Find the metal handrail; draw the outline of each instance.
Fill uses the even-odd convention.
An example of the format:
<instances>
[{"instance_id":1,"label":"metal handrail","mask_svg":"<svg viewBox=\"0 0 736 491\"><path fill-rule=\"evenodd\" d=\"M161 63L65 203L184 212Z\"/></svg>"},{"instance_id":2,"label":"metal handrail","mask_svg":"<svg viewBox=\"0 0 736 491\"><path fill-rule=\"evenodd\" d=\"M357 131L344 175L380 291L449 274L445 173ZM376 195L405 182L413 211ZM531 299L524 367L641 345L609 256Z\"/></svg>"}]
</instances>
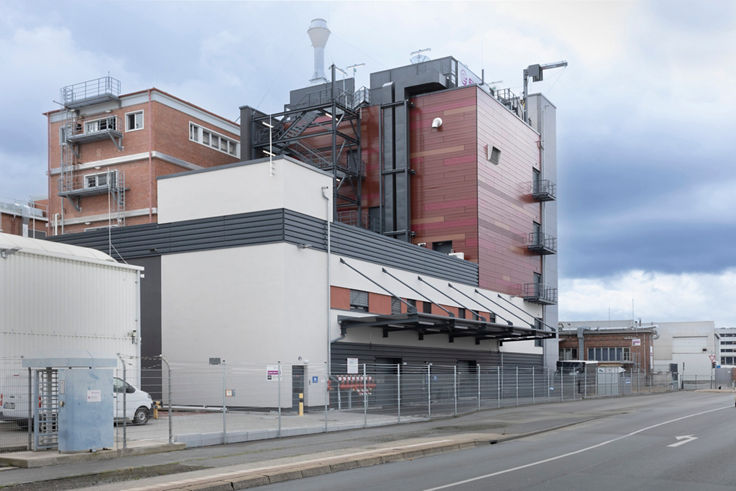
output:
<instances>
[{"instance_id":1,"label":"metal handrail","mask_svg":"<svg viewBox=\"0 0 736 491\"><path fill-rule=\"evenodd\" d=\"M531 192L533 196L543 195L556 196L556 184L548 179L538 179L531 182Z\"/></svg>"},{"instance_id":2,"label":"metal handrail","mask_svg":"<svg viewBox=\"0 0 736 491\"><path fill-rule=\"evenodd\" d=\"M111 95L116 97L120 95L121 85L119 80L108 75L97 79L93 79L63 87L60 92L62 101L65 105L86 99L96 97L103 95Z\"/></svg>"},{"instance_id":3,"label":"metal handrail","mask_svg":"<svg viewBox=\"0 0 736 491\"><path fill-rule=\"evenodd\" d=\"M533 282L531 283L525 283L523 286L523 292L522 296L525 298L531 298L556 303L559 289L550 287L545 284Z\"/></svg>"},{"instance_id":4,"label":"metal handrail","mask_svg":"<svg viewBox=\"0 0 736 491\"><path fill-rule=\"evenodd\" d=\"M527 246L534 248L543 248L551 250L557 250L557 238L553 236L546 234L542 232L529 232L527 239Z\"/></svg>"}]
</instances>

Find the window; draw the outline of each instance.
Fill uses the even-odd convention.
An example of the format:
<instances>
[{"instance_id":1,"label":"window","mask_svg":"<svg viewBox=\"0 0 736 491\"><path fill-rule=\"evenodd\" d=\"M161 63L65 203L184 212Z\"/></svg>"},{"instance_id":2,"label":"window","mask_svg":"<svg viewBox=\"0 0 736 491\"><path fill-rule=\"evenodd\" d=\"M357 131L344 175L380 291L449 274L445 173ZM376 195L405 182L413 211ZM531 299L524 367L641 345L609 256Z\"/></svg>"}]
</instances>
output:
<instances>
[{"instance_id":1,"label":"window","mask_svg":"<svg viewBox=\"0 0 736 491\"><path fill-rule=\"evenodd\" d=\"M543 241L542 228L541 224L535 221L533 223L533 229L532 244L536 246L543 245Z\"/></svg>"},{"instance_id":2,"label":"window","mask_svg":"<svg viewBox=\"0 0 736 491\"><path fill-rule=\"evenodd\" d=\"M109 185L114 187L116 183L117 179L117 170L113 170L113 171L95 174L91 174L84 176L84 188L91 188L107 186ZM107 181L109 176L109 182Z\"/></svg>"},{"instance_id":3,"label":"window","mask_svg":"<svg viewBox=\"0 0 736 491\"><path fill-rule=\"evenodd\" d=\"M458 308L458 318L464 319L466 314L465 308Z\"/></svg>"},{"instance_id":4,"label":"window","mask_svg":"<svg viewBox=\"0 0 736 491\"><path fill-rule=\"evenodd\" d=\"M537 347L543 347L543 339L537 338L535 338L534 342L534 346Z\"/></svg>"},{"instance_id":5,"label":"window","mask_svg":"<svg viewBox=\"0 0 736 491\"><path fill-rule=\"evenodd\" d=\"M350 290L350 310L354 311L369 312L368 296L369 298L368 292L364 291L354 290Z\"/></svg>"},{"instance_id":6,"label":"window","mask_svg":"<svg viewBox=\"0 0 736 491\"><path fill-rule=\"evenodd\" d=\"M429 302L425 302L427 301L423 302L423 313L427 314L431 314L432 306L433 305Z\"/></svg>"},{"instance_id":7,"label":"window","mask_svg":"<svg viewBox=\"0 0 736 491\"><path fill-rule=\"evenodd\" d=\"M126 123L126 131L133 131L143 129L144 126L143 121L143 111L135 111L137 112L126 113L125 117Z\"/></svg>"},{"instance_id":8,"label":"window","mask_svg":"<svg viewBox=\"0 0 736 491\"><path fill-rule=\"evenodd\" d=\"M202 127L190 121L189 126L189 137L190 141L196 142L221 152L231 155L235 157L239 157L239 143L235 140L217 133L211 130L202 128Z\"/></svg>"},{"instance_id":9,"label":"window","mask_svg":"<svg viewBox=\"0 0 736 491\"><path fill-rule=\"evenodd\" d=\"M562 348L561 347L559 356L561 360L565 361L566 360L577 360L577 348ZM539 341L542 342L541 338Z\"/></svg>"},{"instance_id":10,"label":"window","mask_svg":"<svg viewBox=\"0 0 736 491\"><path fill-rule=\"evenodd\" d=\"M101 119L85 122L84 129L85 134L90 133L95 133L104 131L115 130L117 129L117 119L114 115Z\"/></svg>"},{"instance_id":11,"label":"window","mask_svg":"<svg viewBox=\"0 0 736 491\"><path fill-rule=\"evenodd\" d=\"M452 241L441 241L437 242L432 242L432 249L436 251L440 252L444 254L450 254L452 251Z\"/></svg>"},{"instance_id":12,"label":"window","mask_svg":"<svg viewBox=\"0 0 736 491\"><path fill-rule=\"evenodd\" d=\"M630 347L602 347L600 348L588 348L588 360L605 361L630 361Z\"/></svg>"},{"instance_id":13,"label":"window","mask_svg":"<svg viewBox=\"0 0 736 491\"><path fill-rule=\"evenodd\" d=\"M401 312L401 306L402 304L399 298L395 297L391 297L391 314L400 314Z\"/></svg>"},{"instance_id":14,"label":"window","mask_svg":"<svg viewBox=\"0 0 736 491\"><path fill-rule=\"evenodd\" d=\"M407 299L406 301L409 305L409 307L407 307L408 311L408 313L415 313L417 312L416 307L416 300L412 299Z\"/></svg>"},{"instance_id":15,"label":"window","mask_svg":"<svg viewBox=\"0 0 736 491\"><path fill-rule=\"evenodd\" d=\"M501 150L494 146L491 146L489 151L488 148L490 147L487 147L487 159L492 163L496 165L500 164L500 160Z\"/></svg>"}]
</instances>

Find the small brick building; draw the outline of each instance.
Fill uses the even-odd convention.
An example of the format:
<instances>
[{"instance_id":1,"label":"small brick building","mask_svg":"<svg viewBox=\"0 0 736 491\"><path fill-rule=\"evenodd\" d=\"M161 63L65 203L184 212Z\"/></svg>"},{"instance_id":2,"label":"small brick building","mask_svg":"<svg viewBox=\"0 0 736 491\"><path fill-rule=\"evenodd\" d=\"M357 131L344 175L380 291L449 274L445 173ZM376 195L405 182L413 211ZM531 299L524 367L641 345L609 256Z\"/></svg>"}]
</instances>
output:
<instances>
[{"instance_id":1,"label":"small brick building","mask_svg":"<svg viewBox=\"0 0 736 491\"><path fill-rule=\"evenodd\" d=\"M636 324L617 326L605 326L591 327L584 322L561 322L559 336L559 360L585 360L598 361L599 366L617 366L629 371L651 372L653 364L653 341L657 334L656 326L642 327Z\"/></svg>"}]
</instances>

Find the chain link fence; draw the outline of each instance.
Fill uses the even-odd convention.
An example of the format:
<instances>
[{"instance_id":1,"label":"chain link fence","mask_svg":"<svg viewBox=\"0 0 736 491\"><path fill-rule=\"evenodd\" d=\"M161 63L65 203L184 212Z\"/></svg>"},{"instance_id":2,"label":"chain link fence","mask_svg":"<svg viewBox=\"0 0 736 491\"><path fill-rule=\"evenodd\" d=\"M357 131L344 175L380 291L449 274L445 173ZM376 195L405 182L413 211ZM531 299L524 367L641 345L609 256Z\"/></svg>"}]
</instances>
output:
<instances>
[{"instance_id":1,"label":"chain link fence","mask_svg":"<svg viewBox=\"0 0 736 491\"><path fill-rule=\"evenodd\" d=\"M461 361L457 365L386 363L333 364L329 377L326 364L298 364L275 362L264 366L211 358L208 364L176 363L157 357L127 361L116 370L115 405L115 448L125 448L135 441L183 442L192 447L417 421L464 414L480 410L644 393L707 388L713 386L713 379L664 372L648 373L596 369L586 373L555 371L536 366L487 366ZM0 451L28 448L30 440L27 422L29 392L28 377L16 360L0 360L0 405L4 409L0 421ZM154 403L142 403L146 391Z\"/></svg>"}]
</instances>

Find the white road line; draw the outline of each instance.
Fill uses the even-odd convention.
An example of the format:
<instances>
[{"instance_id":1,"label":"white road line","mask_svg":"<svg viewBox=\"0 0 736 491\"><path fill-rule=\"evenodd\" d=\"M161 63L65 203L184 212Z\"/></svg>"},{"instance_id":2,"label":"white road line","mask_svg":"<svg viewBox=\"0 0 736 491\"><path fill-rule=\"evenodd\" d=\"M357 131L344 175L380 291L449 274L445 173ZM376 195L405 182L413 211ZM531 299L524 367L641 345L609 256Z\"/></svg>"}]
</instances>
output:
<instances>
[{"instance_id":1,"label":"white road line","mask_svg":"<svg viewBox=\"0 0 736 491\"><path fill-rule=\"evenodd\" d=\"M668 445L667 444L668 447L675 448L690 442L698 439L699 438L693 435L685 435L681 436L676 436L676 440L679 442Z\"/></svg>"},{"instance_id":2,"label":"white road line","mask_svg":"<svg viewBox=\"0 0 736 491\"><path fill-rule=\"evenodd\" d=\"M435 491L449 488L476 481L520 470L561 459L595 449L609 444L635 435L651 429L690 418L726 409L732 409L733 406L729 406L698 412L659 423L645 427L640 429L618 437L581 449L534 462L484 475L452 483L437 487L425 489L424 491Z\"/></svg>"}]
</instances>

